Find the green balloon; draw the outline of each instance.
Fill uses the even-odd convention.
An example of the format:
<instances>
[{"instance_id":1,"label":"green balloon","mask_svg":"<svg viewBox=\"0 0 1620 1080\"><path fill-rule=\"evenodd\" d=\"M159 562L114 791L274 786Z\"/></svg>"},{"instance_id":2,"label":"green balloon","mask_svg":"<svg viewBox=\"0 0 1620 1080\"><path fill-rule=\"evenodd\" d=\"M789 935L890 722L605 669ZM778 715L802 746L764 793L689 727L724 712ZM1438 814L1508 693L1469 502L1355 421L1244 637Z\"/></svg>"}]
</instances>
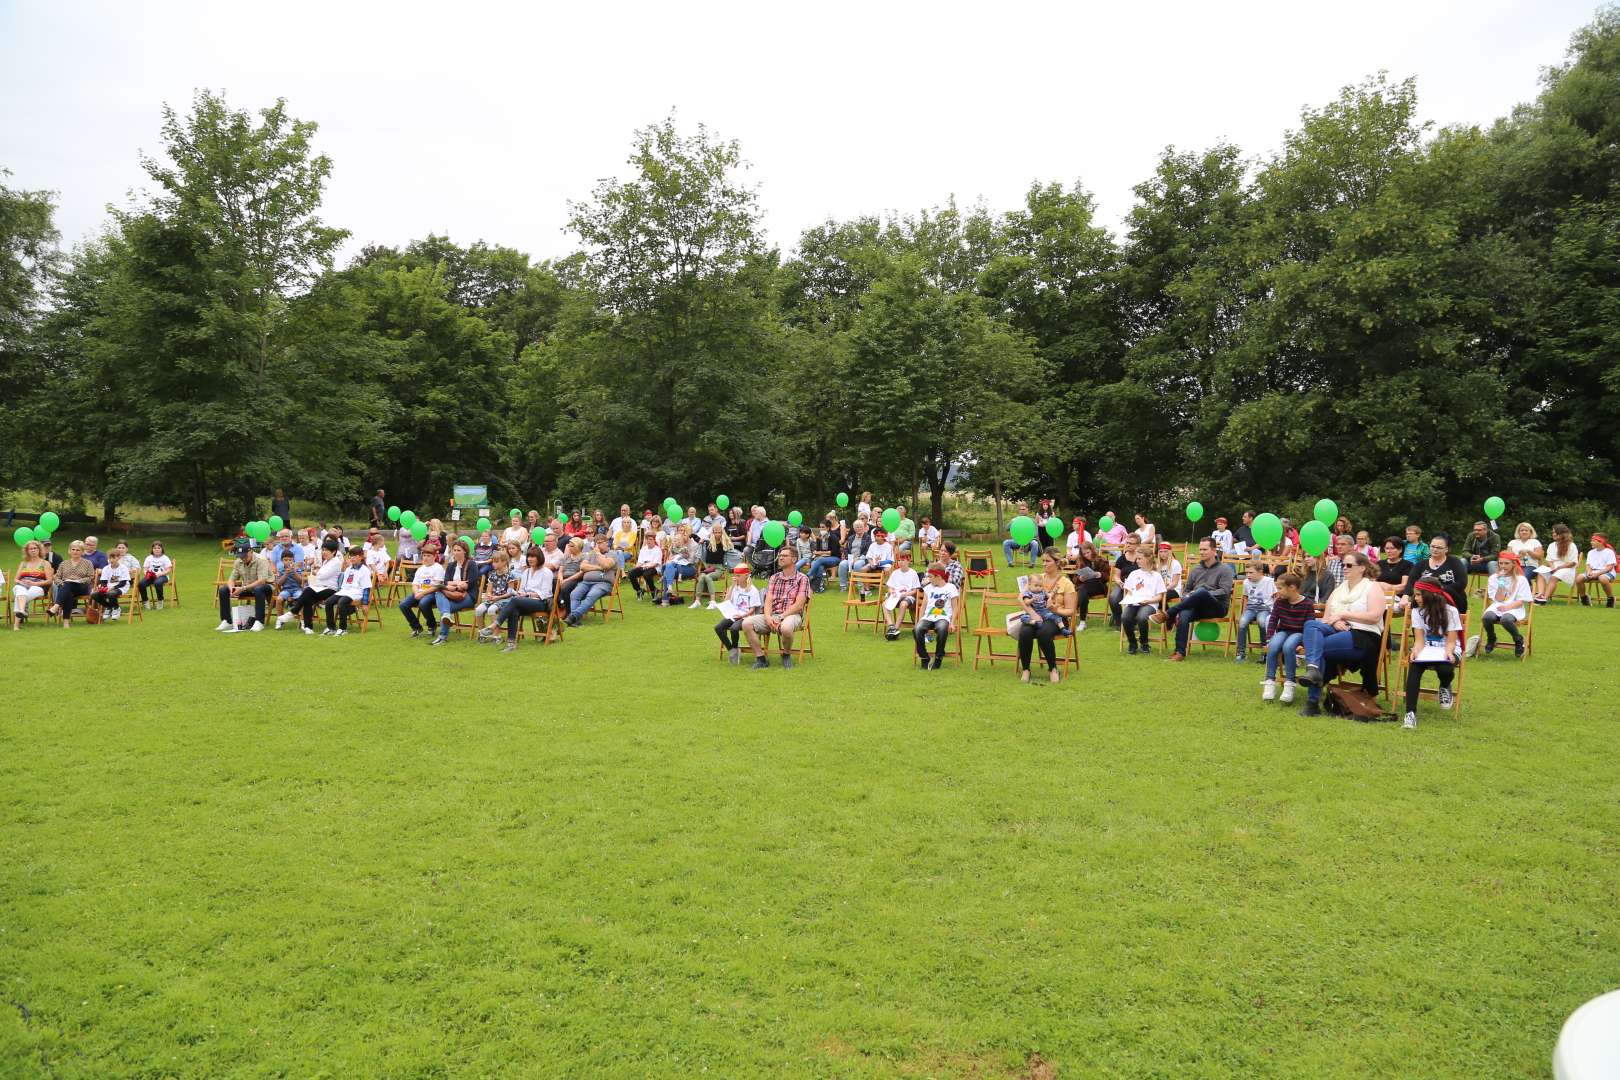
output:
<instances>
[{"instance_id":1,"label":"green balloon","mask_svg":"<svg viewBox=\"0 0 1620 1080\"><path fill-rule=\"evenodd\" d=\"M268 520L268 526L272 532L278 532L284 527L284 520L278 515L272 515Z\"/></svg>"},{"instance_id":2,"label":"green balloon","mask_svg":"<svg viewBox=\"0 0 1620 1080\"><path fill-rule=\"evenodd\" d=\"M408 530L414 539L420 542L425 539L428 533L428 527L424 522L416 521L407 526Z\"/></svg>"},{"instance_id":3,"label":"green balloon","mask_svg":"<svg viewBox=\"0 0 1620 1080\"><path fill-rule=\"evenodd\" d=\"M848 493L839 492L836 497L836 505L840 508L847 508L850 500Z\"/></svg>"},{"instance_id":4,"label":"green balloon","mask_svg":"<svg viewBox=\"0 0 1620 1080\"><path fill-rule=\"evenodd\" d=\"M477 522L477 530L480 532L491 531L493 527L492 522L487 518L480 518Z\"/></svg>"},{"instance_id":5,"label":"green balloon","mask_svg":"<svg viewBox=\"0 0 1620 1080\"><path fill-rule=\"evenodd\" d=\"M521 509L516 507L509 508L508 517L521 517L522 513Z\"/></svg>"},{"instance_id":6,"label":"green balloon","mask_svg":"<svg viewBox=\"0 0 1620 1080\"><path fill-rule=\"evenodd\" d=\"M1258 515L1251 524L1251 533L1257 545L1264 549L1270 549L1276 547L1281 541L1283 533L1280 519L1274 514L1268 512Z\"/></svg>"},{"instance_id":7,"label":"green balloon","mask_svg":"<svg viewBox=\"0 0 1620 1080\"><path fill-rule=\"evenodd\" d=\"M1214 642L1220 638L1220 629L1217 623L1206 621L1195 623L1194 630L1195 637L1200 641L1207 642Z\"/></svg>"},{"instance_id":8,"label":"green balloon","mask_svg":"<svg viewBox=\"0 0 1620 1080\"><path fill-rule=\"evenodd\" d=\"M780 548L785 538L785 527L780 521L770 521L762 528L762 538L767 547Z\"/></svg>"},{"instance_id":9,"label":"green balloon","mask_svg":"<svg viewBox=\"0 0 1620 1080\"><path fill-rule=\"evenodd\" d=\"M398 522L401 517L401 512L399 506L395 505L389 507L387 511L387 516L390 521Z\"/></svg>"},{"instance_id":10,"label":"green balloon","mask_svg":"<svg viewBox=\"0 0 1620 1080\"><path fill-rule=\"evenodd\" d=\"M1305 524L1300 531L1300 544L1308 555L1317 556L1326 551L1331 540L1331 535L1328 526L1319 520L1314 520Z\"/></svg>"},{"instance_id":11,"label":"green balloon","mask_svg":"<svg viewBox=\"0 0 1620 1080\"><path fill-rule=\"evenodd\" d=\"M1333 500L1325 498L1318 501L1314 506L1313 517L1316 521L1329 528L1335 523L1339 515L1337 505ZM1301 534L1303 539L1303 529Z\"/></svg>"},{"instance_id":12,"label":"green balloon","mask_svg":"<svg viewBox=\"0 0 1620 1080\"><path fill-rule=\"evenodd\" d=\"M1190 522L1197 523L1204 515L1204 509L1201 503L1197 501L1192 501L1187 505L1186 514Z\"/></svg>"},{"instance_id":13,"label":"green balloon","mask_svg":"<svg viewBox=\"0 0 1620 1080\"><path fill-rule=\"evenodd\" d=\"M797 527L802 524L803 518L801 512L797 510L792 510L787 517L787 522L790 526Z\"/></svg>"},{"instance_id":14,"label":"green balloon","mask_svg":"<svg viewBox=\"0 0 1620 1080\"><path fill-rule=\"evenodd\" d=\"M419 520L417 515L413 510L407 509L401 513L399 520L407 529L411 529Z\"/></svg>"},{"instance_id":15,"label":"green balloon","mask_svg":"<svg viewBox=\"0 0 1620 1080\"><path fill-rule=\"evenodd\" d=\"M1058 517L1054 516L1049 518L1046 524L1046 530L1049 536L1055 540L1062 537L1064 530L1063 522Z\"/></svg>"},{"instance_id":16,"label":"green balloon","mask_svg":"<svg viewBox=\"0 0 1620 1080\"><path fill-rule=\"evenodd\" d=\"M722 493L716 496L715 503L718 509L722 511L728 510L730 506L730 500L728 495Z\"/></svg>"},{"instance_id":17,"label":"green balloon","mask_svg":"<svg viewBox=\"0 0 1620 1080\"><path fill-rule=\"evenodd\" d=\"M60 518L54 511L47 511L40 515L39 524L36 530L36 534L41 529L48 535L53 533L60 527Z\"/></svg>"},{"instance_id":18,"label":"green balloon","mask_svg":"<svg viewBox=\"0 0 1620 1080\"><path fill-rule=\"evenodd\" d=\"M1502 518L1505 512L1505 502L1500 497L1492 496L1485 500L1483 508L1487 517L1494 521Z\"/></svg>"},{"instance_id":19,"label":"green balloon","mask_svg":"<svg viewBox=\"0 0 1620 1080\"><path fill-rule=\"evenodd\" d=\"M1009 527L1012 538L1019 546L1027 546L1033 542L1037 534L1037 525L1033 518L1025 515L1021 515L1014 518L1010 523Z\"/></svg>"},{"instance_id":20,"label":"green balloon","mask_svg":"<svg viewBox=\"0 0 1620 1080\"><path fill-rule=\"evenodd\" d=\"M42 543L46 543L50 541L53 535L53 531L47 531L37 525L33 528L34 540Z\"/></svg>"},{"instance_id":21,"label":"green balloon","mask_svg":"<svg viewBox=\"0 0 1620 1080\"><path fill-rule=\"evenodd\" d=\"M33 529L27 526L17 527L13 534L13 539L17 546L24 547L35 539L35 534Z\"/></svg>"},{"instance_id":22,"label":"green balloon","mask_svg":"<svg viewBox=\"0 0 1620 1080\"><path fill-rule=\"evenodd\" d=\"M893 532L898 526L901 520L898 510L894 508L890 508L883 511L881 518L881 523L883 528L889 532Z\"/></svg>"},{"instance_id":23,"label":"green balloon","mask_svg":"<svg viewBox=\"0 0 1620 1080\"><path fill-rule=\"evenodd\" d=\"M537 526L530 534L533 544L543 544L547 534L545 527Z\"/></svg>"},{"instance_id":24,"label":"green balloon","mask_svg":"<svg viewBox=\"0 0 1620 1080\"><path fill-rule=\"evenodd\" d=\"M1107 532L1113 529L1115 522L1114 518L1105 514L1098 522L1098 528L1100 532Z\"/></svg>"}]
</instances>

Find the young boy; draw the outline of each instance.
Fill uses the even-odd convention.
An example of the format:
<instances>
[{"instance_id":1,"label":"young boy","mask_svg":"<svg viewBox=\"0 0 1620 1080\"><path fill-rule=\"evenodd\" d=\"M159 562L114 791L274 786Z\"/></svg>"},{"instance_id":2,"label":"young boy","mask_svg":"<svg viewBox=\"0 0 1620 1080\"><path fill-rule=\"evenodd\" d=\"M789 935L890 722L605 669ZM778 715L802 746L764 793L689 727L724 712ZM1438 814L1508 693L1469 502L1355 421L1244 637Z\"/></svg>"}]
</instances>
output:
<instances>
[{"instance_id":1,"label":"young boy","mask_svg":"<svg viewBox=\"0 0 1620 1080\"><path fill-rule=\"evenodd\" d=\"M1268 642L1266 628L1276 591L1275 581L1266 574L1260 561L1250 561L1246 571L1244 589L1244 608L1239 617L1236 663L1245 663L1248 644L1248 628L1253 623L1259 623L1262 651Z\"/></svg>"},{"instance_id":2,"label":"young boy","mask_svg":"<svg viewBox=\"0 0 1620 1080\"><path fill-rule=\"evenodd\" d=\"M289 545L283 551L275 585L277 595L281 602L283 613L290 612L303 591L306 583L306 576L297 559L296 551Z\"/></svg>"},{"instance_id":3,"label":"young boy","mask_svg":"<svg viewBox=\"0 0 1620 1080\"><path fill-rule=\"evenodd\" d=\"M1417 524L1409 524L1405 529L1405 542L1403 550L1403 560L1416 568L1424 560L1428 559L1430 552L1429 545L1422 540L1422 527Z\"/></svg>"},{"instance_id":4,"label":"young boy","mask_svg":"<svg viewBox=\"0 0 1620 1080\"><path fill-rule=\"evenodd\" d=\"M118 620L120 613L119 599L132 587L133 579L126 563L115 557L109 559L107 563L97 574L98 582L93 594L93 600L101 606L108 621Z\"/></svg>"},{"instance_id":5,"label":"young boy","mask_svg":"<svg viewBox=\"0 0 1620 1080\"><path fill-rule=\"evenodd\" d=\"M884 605L885 619L887 623L886 639L892 641L898 639L901 633L900 623L906 610L915 608L920 582L918 575L911 567L911 554L908 548L897 553L895 566L886 579L887 594Z\"/></svg>"},{"instance_id":6,"label":"young boy","mask_svg":"<svg viewBox=\"0 0 1620 1080\"><path fill-rule=\"evenodd\" d=\"M923 591L922 604L917 617L913 633L920 671L938 670L942 663L953 621L954 605L961 592L950 582L948 568L942 563L936 563L929 568L929 580ZM930 658L927 651L926 638L931 631L935 636L934 655Z\"/></svg>"},{"instance_id":7,"label":"young boy","mask_svg":"<svg viewBox=\"0 0 1620 1080\"><path fill-rule=\"evenodd\" d=\"M1125 579L1121 597L1121 624L1128 642L1128 655L1151 655L1148 626L1150 618L1157 609L1165 591L1165 581L1155 564L1155 553L1151 545L1140 545L1136 553L1136 569Z\"/></svg>"},{"instance_id":8,"label":"young boy","mask_svg":"<svg viewBox=\"0 0 1620 1080\"><path fill-rule=\"evenodd\" d=\"M372 572L366 563L364 549L360 546L351 546L347 551L337 593L326 601L327 626L322 636L342 636L346 634L349 616L367 597L372 585ZM337 626L334 630L334 614L337 620Z\"/></svg>"},{"instance_id":9,"label":"young boy","mask_svg":"<svg viewBox=\"0 0 1620 1080\"><path fill-rule=\"evenodd\" d=\"M1211 534L1211 538L1219 550L1223 555L1232 553L1234 540L1233 534L1229 528L1227 519L1223 517L1216 517L1215 522L1215 527Z\"/></svg>"},{"instance_id":10,"label":"young boy","mask_svg":"<svg viewBox=\"0 0 1620 1080\"><path fill-rule=\"evenodd\" d=\"M1285 704L1292 703L1297 686L1296 675L1298 649L1303 641L1304 626L1316 617L1315 604L1301 594L1302 578L1289 571L1276 579L1275 594L1267 627L1266 668L1262 697L1266 701L1277 700L1275 680L1279 663L1284 667L1285 678L1280 699Z\"/></svg>"},{"instance_id":11,"label":"young boy","mask_svg":"<svg viewBox=\"0 0 1620 1080\"><path fill-rule=\"evenodd\" d=\"M1616 604L1612 586L1616 579L1616 553L1603 533L1594 533L1590 538L1591 545L1588 553L1585 573L1577 575L1577 588L1583 606L1591 606L1591 600L1584 586L1588 583L1597 584L1606 594L1606 608L1613 608Z\"/></svg>"}]
</instances>

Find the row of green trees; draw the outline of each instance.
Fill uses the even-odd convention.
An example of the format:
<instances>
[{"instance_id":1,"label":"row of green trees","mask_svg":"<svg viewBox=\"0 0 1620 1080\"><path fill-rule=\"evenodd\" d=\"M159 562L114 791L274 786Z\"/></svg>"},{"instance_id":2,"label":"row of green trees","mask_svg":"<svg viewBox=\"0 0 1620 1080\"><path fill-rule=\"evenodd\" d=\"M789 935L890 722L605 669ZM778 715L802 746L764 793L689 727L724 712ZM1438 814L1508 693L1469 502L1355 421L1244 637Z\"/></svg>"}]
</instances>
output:
<instances>
[{"instance_id":1,"label":"row of green trees","mask_svg":"<svg viewBox=\"0 0 1620 1080\"><path fill-rule=\"evenodd\" d=\"M737 144L667 120L636 133L629 179L605 181L569 210L578 253L538 265L511 248L430 237L401 249L371 247L340 269L334 257L347 235L318 216L331 162L314 150L315 125L289 117L281 103L253 115L202 92L185 115L165 111L162 156L143 162L156 192L144 206L115 212L103 238L57 257L47 195L0 187L0 387L10 421L0 433L0 485L99 500L182 505L195 521L239 522L272 489L348 507L381 484L402 503L442 503L452 482L488 482L497 503L699 500L713 493L821 507L839 490L874 489L884 502L929 493L935 511L953 468L983 492L1055 496L1063 508L1165 509L1195 496L1210 506L1288 508L1327 494L1368 524L1456 519L1499 493L1519 512L1599 521L1615 500L1620 449L1620 14L1606 9L1579 35L1536 99L1489 128L1428 129L1416 119L1414 84L1377 77L1304 114L1277 154L1255 161L1231 145L1163 154L1117 237L1097 222L1094 202L1080 185L1035 184L1016 210L946 207L807 229L790 255L768 247Z\"/></svg>"}]
</instances>

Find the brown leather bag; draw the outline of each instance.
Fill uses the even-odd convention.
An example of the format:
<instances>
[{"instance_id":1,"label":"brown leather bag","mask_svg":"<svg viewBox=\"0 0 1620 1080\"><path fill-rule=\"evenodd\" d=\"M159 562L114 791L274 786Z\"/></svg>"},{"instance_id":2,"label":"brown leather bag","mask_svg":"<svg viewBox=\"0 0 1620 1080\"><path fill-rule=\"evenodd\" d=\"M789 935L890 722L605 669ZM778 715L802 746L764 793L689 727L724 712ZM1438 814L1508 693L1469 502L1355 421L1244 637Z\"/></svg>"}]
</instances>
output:
<instances>
[{"instance_id":1,"label":"brown leather bag","mask_svg":"<svg viewBox=\"0 0 1620 1080\"><path fill-rule=\"evenodd\" d=\"M85 614L85 620L87 624L92 625L99 624L102 620L102 610L99 604L92 597L86 605Z\"/></svg>"},{"instance_id":2,"label":"brown leather bag","mask_svg":"<svg viewBox=\"0 0 1620 1080\"><path fill-rule=\"evenodd\" d=\"M1329 686L1325 705L1328 712L1364 722L1396 719L1393 715L1384 713L1377 699L1360 687Z\"/></svg>"}]
</instances>

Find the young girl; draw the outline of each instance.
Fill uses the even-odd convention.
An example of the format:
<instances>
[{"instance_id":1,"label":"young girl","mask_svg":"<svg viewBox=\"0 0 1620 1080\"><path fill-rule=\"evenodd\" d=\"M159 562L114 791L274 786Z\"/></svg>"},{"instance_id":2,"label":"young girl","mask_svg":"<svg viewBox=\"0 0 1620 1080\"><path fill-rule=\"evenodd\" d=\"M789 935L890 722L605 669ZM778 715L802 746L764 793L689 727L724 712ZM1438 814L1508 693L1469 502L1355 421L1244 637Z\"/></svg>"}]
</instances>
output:
<instances>
[{"instance_id":1,"label":"young girl","mask_svg":"<svg viewBox=\"0 0 1620 1080\"><path fill-rule=\"evenodd\" d=\"M663 555L659 542L659 535L656 529L649 528L642 538L642 546L637 555L635 565L627 575L638 599L656 594L657 583L660 579ZM644 594L643 582L647 586Z\"/></svg>"},{"instance_id":2,"label":"young girl","mask_svg":"<svg viewBox=\"0 0 1620 1080\"><path fill-rule=\"evenodd\" d=\"M149 549L149 554L143 562L143 572L139 585L139 591L144 605L150 601L150 593L155 593L155 607L160 610L164 607L163 589L168 582L173 569L173 562L166 554L162 542L154 542Z\"/></svg>"},{"instance_id":3,"label":"young girl","mask_svg":"<svg viewBox=\"0 0 1620 1080\"><path fill-rule=\"evenodd\" d=\"M1529 583L1522 573L1519 557L1509 550L1498 555L1498 573L1491 576L1487 585L1487 597L1491 601L1483 616L1487 656L1496 649L1496 630L1499 625L1514 641L1515 656L1523 656L1525 648L1517 623L1524 618L1533 599ZM1467 656L1474 656L1479 644L1479 636L1473 636L1467 644Z\"/></svg>"},{"instance_id":4,"label":"young girl","mask_svg":"<svg viewBox=\"0 0 1620 1080\"><path fill-rule=\"evenodd\" d=\"M1150 655L1149 633L1150 617L1158 608L1163 599L1165 583L1163 576L1154 565L1154 553L1149 547L1138 547L1136 559L1137 568L1125 579L1121 600L1121 625L1128 643L1128 655Z\"/></svg>"},{"instance_id":5,"label":"young girl","mask_svg":"<svg viewBox=\"0 0 1620 1080\"><path fill-rule=\"evenodd\" d=\"M1416 583L1410 617L1415 640L1409 661L1405 689L1405 712L1403 729L1414 730L1417 726L1416 705L1424 672L1434 670L1441 685L1436 699L1442 709L1449 709L1452 703L1451 686L1456 663L1461 660L1458 640L1461 629L1460 618L1448 595L1433 578L1426 575Z\"/></svg>"},{"instance_id":6,"label":"young girl","mask_svg":"<svg viewBox=\"0 0 1620 1080\"><path fill-rule=\"evenodd\" d=\"M1300 591L1302 581L1298 574L1285 573L1276 579L1276 593L1267 627L1266 668L1262 697L1266 702L1277 698L1276 678L1279 666L1283 667L1284 676L1280 699L1285 705L1293 701L1297 685L1296 678L1298 649L1302 643L1304 626L1315 617L1315 604L1303 598Z\"/></svg>"},{"instance_id":7,"label":"young girl","mask_svg":"<svg viewBox=\"0 0 1620 1080\"><path fill-rule=\"evenodd\" d=\"M1355 549L1366 555L1371 560L1379 560L1379 550L1372 542L1368 530L1358 530L1355 535Z\"/></svg>"},{"instance_id":8,"label":"young girl","mask_svg":"<svg viewBox=\"0 0 1620 1080\"><path fill-rule=\"evenodd\" d=\"M716 518L708 528L705 542L702 546L702 564L694 586L694 598L691 608L698 608L707 593L710 609L718 607L719 585L727 575L727 556L731 554L731 544L722 520Z\"/></svg>"},{"instance_id":9,"label":"young girl","mask_svg":"<svg viewBox=\"0 0 1620 1080\"><path fill-rule=\"evenodd\" d=\"M31 541L24 546L13 587L13 602L12 606L13 630L20 630L28 604L47 595L53 578L53 567L45 557L43 547L38 541Z\"/></svg>"},{"instance_id":10,"label":"young girl","mask_svg":"<svg viewBox=\"0 0 1620 1080\"><path fill-rule=\"evenodd\" d=\"M885 638L891 641L899 638L901 631L900 624L906 611L915 608L920 582L918 576L911 566L911 554L909 550L903 550L898 553L896 566L889 574L885 582L887 593L883 607L886 624Z\"/></svg>"},{"instance_id":11,"label":"young girl","mask_svg":"<svg viewBox=\"0 0 1620 1080\"><path fill-rule=\"evenodd\" d=\"M1614 608L1613 584L1616 578L1616 553L1603 533L1593 533L1590 539L1591 546L1587 558L1586 572L1577 576L1577 586L1583 606L1590 606L1590 598L1585 587L1589 583L1597 584L1607 596L1606 608Z\"/></svg>"},{"instance_id":12,"label":"young girl","mask_svg":"<svg viewBox=\"0 0 1620 1080\"><path fill-rule=\"evenodd\" d=\"M474 609L474 625L483 628L478 631L476 640L482 642L494 642L494 634L490 628L500 622L501 610L512 597L511 559L505 550L497 549L490 560L490 567L482 576L483 585L479 602Z\"/></svg>"},{"instance_id":13,"label":"young girl","mask_svg":"<svg viewBox=\"0 0 1620 1080\"><path fill-rule=\"evenodd\" d=\"M1183 567L1175 557L1170 543L1158 544L1157 567L1165 584L1163 603L1167 606L1175 602L1179 597L1179 591L1183 578Z\"/></svg>"},{"instance_id":14,"label":"young girl","mask_svg":"<svg viewBox=\"0 0 1620 1080\"><path fill-rule=\"evenodd\" d=\"M1534 603L1546 604L1560 582L1574 588L1580 557L1579 547L1573 542L1571 531L1567 525L1559 524L1553 527L1553 542L1545 554L1545 561L1538 569Z\"/></svg>"},{"instance_id":15,"label":"young girl","mask_svg":"<svg viewBox=\"0 0 1620 1080\"><path fill-rule=\"evenodd\" d=\"M734 666L740 663L740 631L745 620L763 609L763 600L759 591L754 585L746 565L740 564L732 569L732 584L722 608L723 617L714 629L728 655L728 662Z\"/></svg>"}]
</instances>

